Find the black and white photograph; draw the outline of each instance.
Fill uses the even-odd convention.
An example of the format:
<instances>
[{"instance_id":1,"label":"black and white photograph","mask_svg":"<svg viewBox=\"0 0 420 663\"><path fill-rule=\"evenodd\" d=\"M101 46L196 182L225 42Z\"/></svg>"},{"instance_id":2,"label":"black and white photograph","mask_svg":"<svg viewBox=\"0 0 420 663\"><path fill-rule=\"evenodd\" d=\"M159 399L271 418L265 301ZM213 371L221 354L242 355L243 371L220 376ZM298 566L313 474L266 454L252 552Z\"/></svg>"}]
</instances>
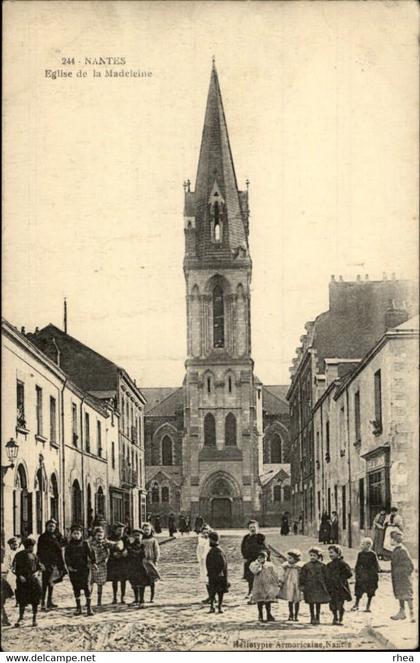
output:
<instances>
[{"instance_id":1,"label":"black and white photograph","mask_svg":"<svg viewBox=\"0 0 420 663\"><path fill-rule=\"evenodd\" d=\"M418 4L410 0L325 1L108 0L4 1L3 133L1 527L1 652L336 652L415 651L418 646L419 297L418 276Z\"/></svg>"}]
</instances>

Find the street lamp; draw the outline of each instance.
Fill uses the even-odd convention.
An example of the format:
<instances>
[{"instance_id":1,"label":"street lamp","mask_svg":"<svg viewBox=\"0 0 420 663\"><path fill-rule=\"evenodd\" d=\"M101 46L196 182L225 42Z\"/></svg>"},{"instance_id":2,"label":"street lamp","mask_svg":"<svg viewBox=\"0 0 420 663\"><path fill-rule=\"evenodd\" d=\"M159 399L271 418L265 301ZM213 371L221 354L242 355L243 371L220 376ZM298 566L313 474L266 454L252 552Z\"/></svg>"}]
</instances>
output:
<instances>
[{"instance_id":1,"label":"street lamp","mask_svg":"<svg viewBox=\"0 0 420 663\"><path fill-rule=\"evenodd\" d=\"M5 542L4 521L4 486L5 488L4 479L5 475L8 469L14 469L14 462L17 458L19 446L13 438L9 438L11 439L5 445L9 465L1 466L1 542L3 546Z\"/></svg>"}]
</instances>

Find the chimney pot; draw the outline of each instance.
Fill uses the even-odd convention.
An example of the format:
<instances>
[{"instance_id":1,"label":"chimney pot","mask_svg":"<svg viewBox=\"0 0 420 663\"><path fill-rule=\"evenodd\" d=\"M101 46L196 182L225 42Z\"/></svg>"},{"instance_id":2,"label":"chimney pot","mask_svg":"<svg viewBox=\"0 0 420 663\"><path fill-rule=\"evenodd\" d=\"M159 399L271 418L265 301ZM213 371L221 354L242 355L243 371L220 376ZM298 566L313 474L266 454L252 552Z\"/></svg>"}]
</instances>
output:
<instances>
[{"instance_id":1,"label":"chimney pot","mask_svg":"<svg viewBox=\"0 0 420 663\"><path fill-rule=\"evenodd\" d=\"M35 333L38 333L39 332L39 328L40 327L36 326L35 331Z\"/></svg>"},{"instance_id":2,"label":"chimney pot","mask_svg":"<svg viewBox=\"0 0 420 663\"><path fill-rule=\"evenodd\" d=\"M22 326L21 329L21 333L24 334L25 334L25 326Z\"/></svg>"}]
</instances>

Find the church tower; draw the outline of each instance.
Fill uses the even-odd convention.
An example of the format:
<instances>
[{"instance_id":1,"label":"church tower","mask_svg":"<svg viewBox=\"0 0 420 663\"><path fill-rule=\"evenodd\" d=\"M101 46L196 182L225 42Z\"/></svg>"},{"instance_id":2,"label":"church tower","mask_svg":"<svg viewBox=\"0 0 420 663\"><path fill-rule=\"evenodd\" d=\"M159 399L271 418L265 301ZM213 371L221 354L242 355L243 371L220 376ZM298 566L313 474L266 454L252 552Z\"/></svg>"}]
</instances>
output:
<instances>
[{"instance_id":1,"label":"church tower","mask_svg":"<svg viewBox=\"0 0 420 663\"><path fill-rule=\"evenodd\" d=\"M189 181L185 185L185 249L184 266L187 306L187 353L184 395L183 482L180 509L190 513L193 519L198 513L214 527L242 526L246 518L259 513L259 475L261 468L261 385L254 377L251 353L250 290L252 267L248 241L249 228L248 191L239 191L232 156L216 67L213 60L196 181L195 190L191 192Z\"/></svg>"}]
</instances>

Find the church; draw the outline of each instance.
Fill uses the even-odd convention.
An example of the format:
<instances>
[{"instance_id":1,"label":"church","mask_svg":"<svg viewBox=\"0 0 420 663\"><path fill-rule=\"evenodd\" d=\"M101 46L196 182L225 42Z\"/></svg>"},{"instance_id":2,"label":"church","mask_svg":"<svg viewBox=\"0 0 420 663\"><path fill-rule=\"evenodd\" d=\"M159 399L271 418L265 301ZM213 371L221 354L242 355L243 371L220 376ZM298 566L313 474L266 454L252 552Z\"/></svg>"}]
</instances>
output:
<instances>
[{"instance_id":1,"label":"church","mask_svg":"<svg viewBox=\"0 0 420 663\"><path fill-rule=\"evenodd\" d=\"M287 385L264 386L254 373L254 364L251 354L251 289L252 263L248 238L249 234L248 186L242 192L238 188L216 67L213 61L194 192L188 180L185 184L184 221L185 248L184 263L187 309L187 355L183 385L177 388L142 388L148 402L145 409L145 456L148 513L160 515L163 525L169 513L188 515L193 523L198 514L213 527L241 527L253 516L265 524L278 524L280 514L288 510L290 503L289 417L286 397Z\"/></svg>"}]
</instances>

